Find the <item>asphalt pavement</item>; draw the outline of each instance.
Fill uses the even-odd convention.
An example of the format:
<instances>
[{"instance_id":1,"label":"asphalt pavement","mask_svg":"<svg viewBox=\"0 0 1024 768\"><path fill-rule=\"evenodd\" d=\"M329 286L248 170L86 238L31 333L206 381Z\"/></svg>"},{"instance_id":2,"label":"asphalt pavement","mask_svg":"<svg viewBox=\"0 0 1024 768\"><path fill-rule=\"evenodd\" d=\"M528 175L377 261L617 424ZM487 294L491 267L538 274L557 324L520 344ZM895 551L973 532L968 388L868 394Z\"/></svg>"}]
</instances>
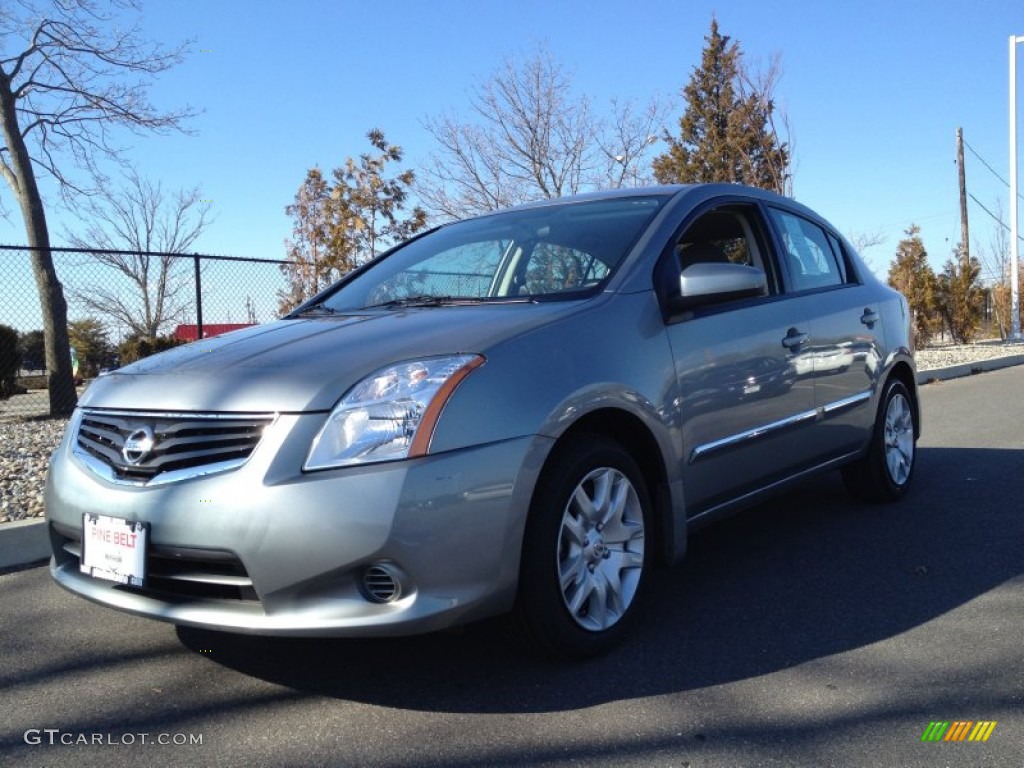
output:
<instances>
[{"instance_id":1,"label":"asphalt pavement","mask_svg":"<svg viewBox=\"0 0 1024 768\"><path fill-rule=\"evenodd\" d=\"M656 574L645 619L629 642L604 658L572 665L536 661L511 642L500 620L426 637L365 641L261 639L184 629L125 615L68 595L51 583L45 567L0 576L0 646L5 663L0 672L0 762L4 766L288 765L471 766L489 765L716 766L1024 766L1024 402L1024 366L922 387L924 427L913 490L901 504L874 506L851 502L836 474L816 479L775 500L695 534L684 566ZM996 722L986 742L921 740L932 722Z\"/></svg>"}]
</instances>

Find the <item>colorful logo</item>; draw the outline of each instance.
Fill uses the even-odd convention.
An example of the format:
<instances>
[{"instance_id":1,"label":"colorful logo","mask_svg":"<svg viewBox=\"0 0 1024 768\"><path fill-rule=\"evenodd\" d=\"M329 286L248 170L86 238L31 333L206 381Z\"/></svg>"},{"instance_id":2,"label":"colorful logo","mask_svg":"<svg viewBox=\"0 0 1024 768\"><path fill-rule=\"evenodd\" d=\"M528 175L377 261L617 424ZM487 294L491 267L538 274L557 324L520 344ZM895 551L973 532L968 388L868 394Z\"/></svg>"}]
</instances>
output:
<instances>
[{"instance_id":1,"label":"colorful logo","mask_svg":"<svg viewBox=\"0 0 1024 768\"><path fill-rule=\"evenodd\" d=\"M950 741L961 741L983 742L988 741L997 723L996 721L932 721L925 730L921 737L921 741L927 742Z\"/></svg>"}]
</instances>

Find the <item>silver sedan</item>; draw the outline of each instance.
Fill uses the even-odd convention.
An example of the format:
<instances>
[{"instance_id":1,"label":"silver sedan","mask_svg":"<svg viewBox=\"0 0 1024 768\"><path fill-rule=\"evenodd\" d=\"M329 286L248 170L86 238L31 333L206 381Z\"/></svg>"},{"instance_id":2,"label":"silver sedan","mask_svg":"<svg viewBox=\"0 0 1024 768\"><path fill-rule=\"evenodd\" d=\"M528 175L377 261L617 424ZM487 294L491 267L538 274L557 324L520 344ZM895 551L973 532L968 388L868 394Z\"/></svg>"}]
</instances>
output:
<instances>
[{"instance_id":1,"label":"silver sedan","mask_svg":"<svg viewBox=\"0 0 1024 768\"><path fill-rule=\"evenodd\" d=\"M546 202L441 226L358 269L281 320L170 350L98 378L86 392L51 463L46 492L55 581L73 592L111 607L179 624L259 634L365 636L419 633L504 613L541 652L572 657L597 654L621 639L635 620L652 568L681 560L692 528L738 510L814 473L839 469L853 493L878 501L898 500L910 487L920 421L906 300L874 277L835 228L807 208L783 197L733 184L636 189Z\"/></svg>"}]
</instances>

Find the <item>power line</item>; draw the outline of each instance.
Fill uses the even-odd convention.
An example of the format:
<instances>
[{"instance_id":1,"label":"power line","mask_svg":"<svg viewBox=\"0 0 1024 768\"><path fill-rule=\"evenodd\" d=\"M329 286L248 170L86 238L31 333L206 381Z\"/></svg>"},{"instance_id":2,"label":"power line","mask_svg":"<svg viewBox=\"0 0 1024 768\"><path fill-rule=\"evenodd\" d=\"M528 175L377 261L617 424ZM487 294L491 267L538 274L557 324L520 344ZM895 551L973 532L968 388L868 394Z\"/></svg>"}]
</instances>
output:
<instances>
[{"instance_id":1,"label":"power line","mask_svg":"<svg viewBox=\"0 0 1024 768\"><path fill-rule=\"evenodd\" d=\"M1009 231L1010 227L1003 222L1002 219L994 214L971 193L967 192L968 196L985 212L1003 228ZM1018 240L1024 242L1024 236L1018 234Z\"/></svg>"},{"instance_id":2,"label":"power line","mask_svg":"<svg viewBox=\"0 0 1024 768\"><path fill-rule=\"evenodd\" d=\"M981 157L979 153L963 138L963 143L976 158L998 179L1006 186L1009 187L1009 182L1004 179L985 159ZM1024 199L1024 194L1018 193L1019 198Z\"/></svg>"}]
</instances>

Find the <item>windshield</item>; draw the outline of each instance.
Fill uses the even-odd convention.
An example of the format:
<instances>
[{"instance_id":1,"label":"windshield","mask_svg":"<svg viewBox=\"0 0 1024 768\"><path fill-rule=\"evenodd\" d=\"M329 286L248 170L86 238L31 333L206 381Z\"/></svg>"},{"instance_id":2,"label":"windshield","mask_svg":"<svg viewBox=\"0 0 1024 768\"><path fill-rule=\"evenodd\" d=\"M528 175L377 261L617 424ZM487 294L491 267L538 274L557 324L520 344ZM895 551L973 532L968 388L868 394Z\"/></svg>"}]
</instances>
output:
<instances>
[{"instance_id":1,"label":"windshield","mask_svg":"<svg viewBox=\"0 0 1024 768\"><path fill-rule=\"evenodd\" d=\"M568 203L523 210L510 211L451 224L406 244L353 277L320 304L318 311L331 313L377 307L575 298L597 290L610 276L665 200L665 196L646 196Z\"/></svg>"}]
</instances>

